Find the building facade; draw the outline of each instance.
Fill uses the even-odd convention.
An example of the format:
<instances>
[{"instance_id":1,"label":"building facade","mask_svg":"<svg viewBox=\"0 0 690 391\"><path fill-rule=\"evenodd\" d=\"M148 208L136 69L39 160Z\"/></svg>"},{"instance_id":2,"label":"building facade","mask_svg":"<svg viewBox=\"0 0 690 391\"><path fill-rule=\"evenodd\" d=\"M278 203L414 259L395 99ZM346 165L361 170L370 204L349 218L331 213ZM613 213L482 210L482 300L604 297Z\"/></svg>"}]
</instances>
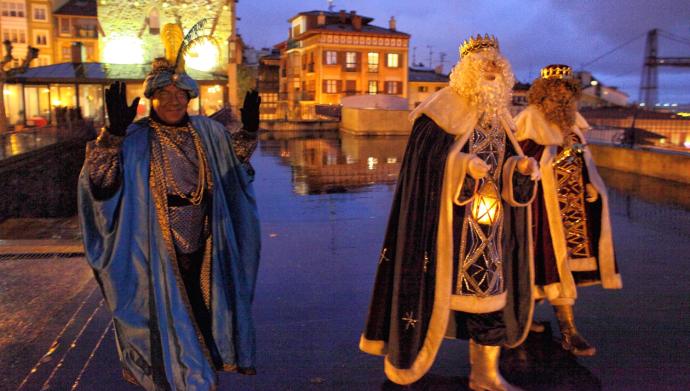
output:
<instances>
[{"instance_id":1,"label":"building facade","mask_svg":"<svg viewBox=\"0 0 690 391\"><path fill-rule=\"evenodd\" d=\"M73 44L80 42L84 52L83 59L88 62L98 62L100 54L99 45L99 38L103 33L98 21L97 14L97 5L96 0L70 0L54 11L54 63L72 62L72 50Z\"/></svg>"},{"instance_id":2,"label":"building facade","mask_svg":"<svg viewBox=\"0 0 690 391\"><path fill-rule=\"evenodd\" d=\"M260 117L261 120L278 120L278 103L280 75L280 53L276 50L270 54L260 58L259 63L257 81L257 89L261 98Z\"/></svg>"},{"instance_id":3,"label":"building facade","mask_svg":"<svg viewBox=\"0 0 690 391\"><path fill-rule=\"evenodd\" d=\"M431 69L409 68L409 86L408 97L409 107L411 110L417 107L422 102L434 93L449 85L449 79L448 75L443 74L441 68L435 69Z\"/></svg>"},{"instance_id":4,"label":"building facade","mask_svg":"<svg viewBox=\"0 0 690 391\"><path fill-rule=\"evenodd\" d=\"M28 25L27 43L39 50L38 57L31 62L30 66L44 66L54 64L54 52L53 9L53 4L52 0L29 0L27 3L27 27Z\"/></svg>"},{"instance_id":5,"label":"building facade","mask_svg":"<svg viewBox=\"0 0 690 391\"><path fill-rule=\"evenodd\" d=\"M278 112L279 117L295 120L316 118L316 105L339 105L342 97L359 94L390 94L407 98L408 88L408 49L410 35L397 31L395 19L391 18L388 28L371 25L372 18L341 10L340 12L318 11L302 12L290 19L289 39L275 46L280 50L280 89Z\"/></svg>"}]
</instances>

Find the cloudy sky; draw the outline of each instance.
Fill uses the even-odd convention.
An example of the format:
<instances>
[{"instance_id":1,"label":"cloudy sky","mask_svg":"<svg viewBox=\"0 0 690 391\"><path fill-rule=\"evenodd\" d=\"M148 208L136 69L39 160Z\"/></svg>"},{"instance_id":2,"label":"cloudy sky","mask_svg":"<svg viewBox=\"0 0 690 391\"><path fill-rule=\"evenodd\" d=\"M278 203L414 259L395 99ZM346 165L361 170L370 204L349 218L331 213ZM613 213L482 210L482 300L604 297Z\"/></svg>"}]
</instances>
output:
<instances>
[{"instance_id":1,"label":"cloudy sky","mask_svg":"<svg viewBox=\"0 0 690 391\"><path fill-rule=\"evenodd\" d=\"M690 1L686 0L417 0L334 0L335 10L356 10L358 14L373 17L375 25L386 26L391 15L396 17L398 30L411 34L410 51L416 46L416 61L428 64L429 46L433 47L433 66L440 64L439 52L446 52L446 72L458 59L457 47L462 40L472 34L489 33L498 36L503 54L512 62L518 80L529 81L537 76L540 67L552 63L562 63L590 71L606 85L617 86L630 95L631 100L637 100L647 31L655 27L681 38L681 42L662 37L659 41L659 55L669 57L690 57ZM239 30L247 44L257 47L269 47L287 38L288 24L287 19L302 11L327 9L327 0L240 0L237 6ZM659 68L659 95L662 102L690 103L690 68ZM626 43L623 47L596 61L601 56Z\"/></svg>"}]
</instances>

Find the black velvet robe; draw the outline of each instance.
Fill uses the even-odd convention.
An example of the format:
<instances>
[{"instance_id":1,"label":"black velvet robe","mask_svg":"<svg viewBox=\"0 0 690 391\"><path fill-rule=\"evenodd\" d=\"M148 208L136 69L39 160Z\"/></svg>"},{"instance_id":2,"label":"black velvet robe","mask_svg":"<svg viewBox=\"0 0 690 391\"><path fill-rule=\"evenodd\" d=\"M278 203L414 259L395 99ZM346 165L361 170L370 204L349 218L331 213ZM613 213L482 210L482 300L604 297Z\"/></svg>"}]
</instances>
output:
<instances>
[{"instance_id":1,"label":"black velvet robe","mask_svg":"<svg viewBox=\"0 0 690 391\"><path fill-rule=\"evenodd\" d=\"M415 123L405 153L392 206L382 251L380 255L371 304L360 348L367 353L385 355L386 375L396 383L406 384L412 381L401 381L389 372L411 370L414 375L405 377L413 381L424 375L430 365L420 365L414 361L433 362L438 346L430 349L425 345L435 302L437 260L436 256L437 234L445 166L451 147L456 140L455 136L446 132L427 116L421 116ZM531 292L532 277L531 268L531 252L528 244L529 210L524 207L513 207L503 201L505 214L503 244L505 285L508 295L504 314L507 336L506 343L515 343L522 337L531 320L532 303ZM449 333L455 338L453 317L449 316ZM454 253L460 245L454 240ZM409 313L409 308L415 308L414 313Z\"/></svg>"}]
</instances>

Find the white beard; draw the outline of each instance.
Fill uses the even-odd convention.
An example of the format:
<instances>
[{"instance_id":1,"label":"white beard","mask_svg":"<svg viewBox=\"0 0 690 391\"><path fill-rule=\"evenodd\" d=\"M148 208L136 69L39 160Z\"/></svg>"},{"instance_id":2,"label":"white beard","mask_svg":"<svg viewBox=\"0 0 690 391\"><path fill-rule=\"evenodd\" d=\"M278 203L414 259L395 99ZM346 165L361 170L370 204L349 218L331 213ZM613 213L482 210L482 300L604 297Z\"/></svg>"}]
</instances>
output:
<instances>
[{"instance_id":1,"label":"white beard","mask_svg":"<svg viewBox=\"0 0 690 391\"><path fill-rule=\"evenodd\" d=\"M477 107L480 111L494 113L506 107L504 85L499 75L493 80L488 80L483 78L477 82L478 91L476 97Z\"/></svg>"}]
</instances>

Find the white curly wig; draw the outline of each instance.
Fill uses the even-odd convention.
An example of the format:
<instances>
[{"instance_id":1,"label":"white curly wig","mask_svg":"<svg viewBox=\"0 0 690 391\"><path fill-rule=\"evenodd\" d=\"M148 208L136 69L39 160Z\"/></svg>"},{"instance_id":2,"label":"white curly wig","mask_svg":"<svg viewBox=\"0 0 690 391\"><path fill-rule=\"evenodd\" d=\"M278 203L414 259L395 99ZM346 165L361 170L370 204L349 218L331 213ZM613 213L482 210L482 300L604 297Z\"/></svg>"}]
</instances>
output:
<instances>
[{"instance_id":1,"label":"white curly wig","mask_svg":"<svg viewBox=\"0 0 690 391\"><path fill-rule=\"evenodd\" d=\"M515 79L509 62L495 49L484 49L477 51L471 52L461 58L451 72L450 77L450 87L460 95L467 98L472 105L483 111L496 111L509 105L512 97L512 89L515 83ZM495 80L488 80L482 76L490 62L495 62L499 69L499 73Z\"/></svg>"}]
</instances>

